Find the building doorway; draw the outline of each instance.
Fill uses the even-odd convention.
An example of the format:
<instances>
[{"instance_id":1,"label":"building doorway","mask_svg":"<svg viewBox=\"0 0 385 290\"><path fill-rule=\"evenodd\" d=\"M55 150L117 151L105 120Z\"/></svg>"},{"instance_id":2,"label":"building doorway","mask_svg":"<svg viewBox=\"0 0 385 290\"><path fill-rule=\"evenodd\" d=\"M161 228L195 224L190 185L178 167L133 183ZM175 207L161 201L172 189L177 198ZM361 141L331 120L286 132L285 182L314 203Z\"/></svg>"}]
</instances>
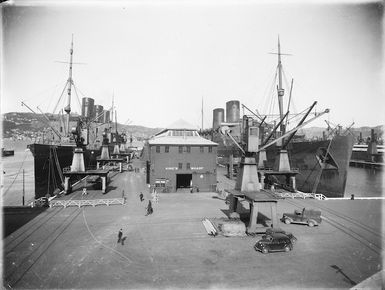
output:
<instances>
[{"instance_id":1,"label":"building doorway","mask_svg":"<svg viewBox=\"0 0 385 290\"><path fill-rule=\"evenodd\" d=\"M192 174L176 174L176 189L181 188L190 188L191 186L192 178Z\"/></svg>"}]
</instances>

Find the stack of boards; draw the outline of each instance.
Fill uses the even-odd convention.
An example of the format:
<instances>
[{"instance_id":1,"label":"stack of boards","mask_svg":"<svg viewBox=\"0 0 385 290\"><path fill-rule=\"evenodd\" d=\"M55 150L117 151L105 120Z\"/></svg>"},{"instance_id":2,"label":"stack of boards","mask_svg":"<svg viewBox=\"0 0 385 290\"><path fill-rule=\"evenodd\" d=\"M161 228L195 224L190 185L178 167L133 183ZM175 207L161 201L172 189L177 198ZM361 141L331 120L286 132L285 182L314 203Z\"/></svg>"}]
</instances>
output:
<instances>
[{"instance_id":1,"label":"stack of boards","mask_svg":"<svg viewBox=\"0 0 385 290\"><path fill-rule=\"evenodd\" d=\"M218 231L209 219L205 218L202 221L203 224L209 236L210 235L214 236L218 235Z\"/></svg>"}]
</instances>

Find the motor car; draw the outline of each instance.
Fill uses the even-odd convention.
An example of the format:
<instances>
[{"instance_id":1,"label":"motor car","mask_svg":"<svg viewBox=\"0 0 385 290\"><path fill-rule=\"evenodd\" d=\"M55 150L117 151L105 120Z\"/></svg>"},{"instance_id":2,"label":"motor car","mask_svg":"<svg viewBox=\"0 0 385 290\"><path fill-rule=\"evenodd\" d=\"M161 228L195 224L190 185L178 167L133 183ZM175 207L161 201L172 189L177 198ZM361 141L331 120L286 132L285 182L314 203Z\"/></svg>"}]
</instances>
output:
<instances>
[{"instance_id":1,"label":"motor car","mask_svg":"<svg viewBox=\"0 0 385 290\"><path fill-rule=\"evenodd\" d=\"M301 211L295 210L294 213L284 213L282 218L281 219L285 224L289 224L293 223L300 224L306 224L310 227L316 226L320 224L322 221L321 215L321 211L317 210L303 208Z\"/></svg>"},{"instance_id":2,"label":"motor car","mask_svg":"<svg viewBox=\"0 0 385 290\"><path fill-rule=\"evenodd\" d=\"M267 235L271 235L275 233L280 233L284 234L289 237L293 245L297 242L297 238L292 234L293 233L287 232L279 228L267 228L265 234Z\"/></svg>"},{"instance_id":3,"label":"motor car","mask_svg":"<svg viewBox=\"0 0 385 290\"><path fill-rule=\"evenodd\" d=\"M281 233L270 233L272 234L265 235L254 245L254 249L263 253L264 254L266 254L270 252L288 252L292 250L293 249L293 245L290 238L285 234Z\"/></svg>"}]
</instances>

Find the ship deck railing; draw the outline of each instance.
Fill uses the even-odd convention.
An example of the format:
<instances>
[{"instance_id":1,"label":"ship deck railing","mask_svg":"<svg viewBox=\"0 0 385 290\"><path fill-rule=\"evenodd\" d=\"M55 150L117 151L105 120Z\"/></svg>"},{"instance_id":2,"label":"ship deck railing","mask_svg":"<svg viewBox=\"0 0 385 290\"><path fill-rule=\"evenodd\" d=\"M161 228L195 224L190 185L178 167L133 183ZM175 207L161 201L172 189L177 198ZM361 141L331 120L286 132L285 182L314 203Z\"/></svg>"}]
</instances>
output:
<instances>
[{"instance_id":1,"label":"ship deck railing","mask_svg":"<svg viewBox=\"0 0 385 290\"><path fill-rule=\"evenodd\" d=\"M276 189L274 192L274 194L280 197L285 198L292 198L292 199L296 198L307 199L305 198L323 199L324 196L321 194L315 194L302 192L300 191L292 192L285 190L280 189Z\"/></svg>"},{"instance_id":2,"label":"ship deck railing","mask_svg":"<svg viewBox=\"0 0 385 290\"><path fill-rule=\"evenodd\" d=\"M285 198L293 198L291 199L298 198L304 199L309 198L311 198L319 200L324 200L328 199L325 195L321 194L313 193L309 193L303 192L296 190L295 192L291 192L286 190L280 189L276 189L274 192L274 194L280 197Z\"/></svg>"},{"instance_id":3,"label":"ship deck railing","mask_svg":"<svg viewBox=\"0 0 385 290\"><path fill-rule=\"evenodd\" d=\"M297 190L297 192L292 192L281 190L277 190L273 193L280 197L287 198L293 198L291 199L297 198L301 198L303 199L310 198L318 200L370 200L385 200L385 196L375 197L354 197L356 196L352 195L349 197L328 197L323 194L319 193L308 193L302 192Z\"/></svg>"},{"instance_id":4,"label":"ship deck railing","mask_svg":"<svg viewBox=\"0 0 385 290\"><path fill-rule=\"evenodd\" d=\"M265 167L261 166L263 167L258 167L258 170L260 170L267 173L272 172L274 172L274 169L271 167ZM300 172L300 169L298 168L290 168L290 171L295 172Z\"/></svg>"},{"instance_id":5,"label":"ship deck railing","mask_svg":"<svg viewBox=\"0 0 385 290\"><path fill-rule=\"evenodd\" d=\"M114 205L124 205L125 203L125 198L111 198L109 199L91 199L71 200L51 200L49 204L50 207L59 207L63 206L64 208L72 206L82 207L83 206L92 206L94 207L100 205L107 205L105 206Z\"/></svg>"}]
</instances>

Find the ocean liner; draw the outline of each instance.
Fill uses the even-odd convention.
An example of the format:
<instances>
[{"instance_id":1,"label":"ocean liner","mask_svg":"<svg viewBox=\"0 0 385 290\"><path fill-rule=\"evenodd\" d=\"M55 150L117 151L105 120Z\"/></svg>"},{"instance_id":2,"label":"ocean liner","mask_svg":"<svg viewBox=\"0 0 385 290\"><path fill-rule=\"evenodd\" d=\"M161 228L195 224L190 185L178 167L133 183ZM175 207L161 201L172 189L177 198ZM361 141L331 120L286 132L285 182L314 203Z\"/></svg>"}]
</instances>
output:
<instances>
[{"instance_id":1,"label":"ocean liner","mask_svg":"<svg viewBox=\"0 0 385 290\"><path fill-rule=\"evenodd\" d=\"M295 189L306 193L321 193L328 197L340 197L344 196L349 165L354 138L351 134L344 134L339 126L331 130L321 138L313 140L307 140L302 136L296 135L297 130L295 130L281 141L268 147L258 154L259 168L263 171L279 172L275 175L271 174L266 182L279 187L281 185L287 189L294 189L287 186L287 182L279 167L279 158L281 150L286 152L289 162L289 170L295 172L296 179ZM274 139L278 138L288 132L287 127L289 115L289 104L285 113L283 99L285 91L282 85L282 68L280 44L278 39L278 64L274 81L274 85L278 98L279 117L266 115L256 113L242 105L243 109L247 109L251 114L245 116L252 120L254 126L258 126L260 130L260 148ZM213 127L214 131L212 140L219 143L218 150L225 164L230 154L235 157L240 156L236 146L231 145L231 141L216 132L220 125L230 126L234 140L242 142L242 121L240 117L240 110L239 101L227 101L226 108L226 122L224 122L224 110L220 108L214 109ZM301 114L297 115L298 121L297 127L300 128L311 113L316 103L315 102ZM293 124L293 116L289 122ZM290 90L289 103L291 98L291 88Z\"/></svg>"},{"instance_id":2,"label":"ocean liner","mask_svg":"<svg viewBox=\"0 0 385 290\"><path fill-rule=\"evenodd\" d=\"M69 76L60 98L62 97L64 92L67 91L67 102L64 110L66 113L66 121L59 117L54 124L47 118L46 125L50 127L51 134L51 138L45 138L44 142L37 142L27 145L32 153L34 158L35 190L35 199L45 196L53 195L63 189L63 171L71 167L74 149L78 146L83 147L85 168L91 168L96 167L96 157L100 155L101 139L102 133L106 132L110 141L117 136L106 131L111 130L110 115L110 111L103 110L103 107L99 105L94 106L94 100L91 98L82 98L82 111L81 116L71 114L71 93L73 88L76 91L72 77L73 55L73 39L71 42L69 68ZM35 113L27 104L21 103L30 110ZM59 113L57 116L63 117Z\"/></svg>"}]
</instances>

